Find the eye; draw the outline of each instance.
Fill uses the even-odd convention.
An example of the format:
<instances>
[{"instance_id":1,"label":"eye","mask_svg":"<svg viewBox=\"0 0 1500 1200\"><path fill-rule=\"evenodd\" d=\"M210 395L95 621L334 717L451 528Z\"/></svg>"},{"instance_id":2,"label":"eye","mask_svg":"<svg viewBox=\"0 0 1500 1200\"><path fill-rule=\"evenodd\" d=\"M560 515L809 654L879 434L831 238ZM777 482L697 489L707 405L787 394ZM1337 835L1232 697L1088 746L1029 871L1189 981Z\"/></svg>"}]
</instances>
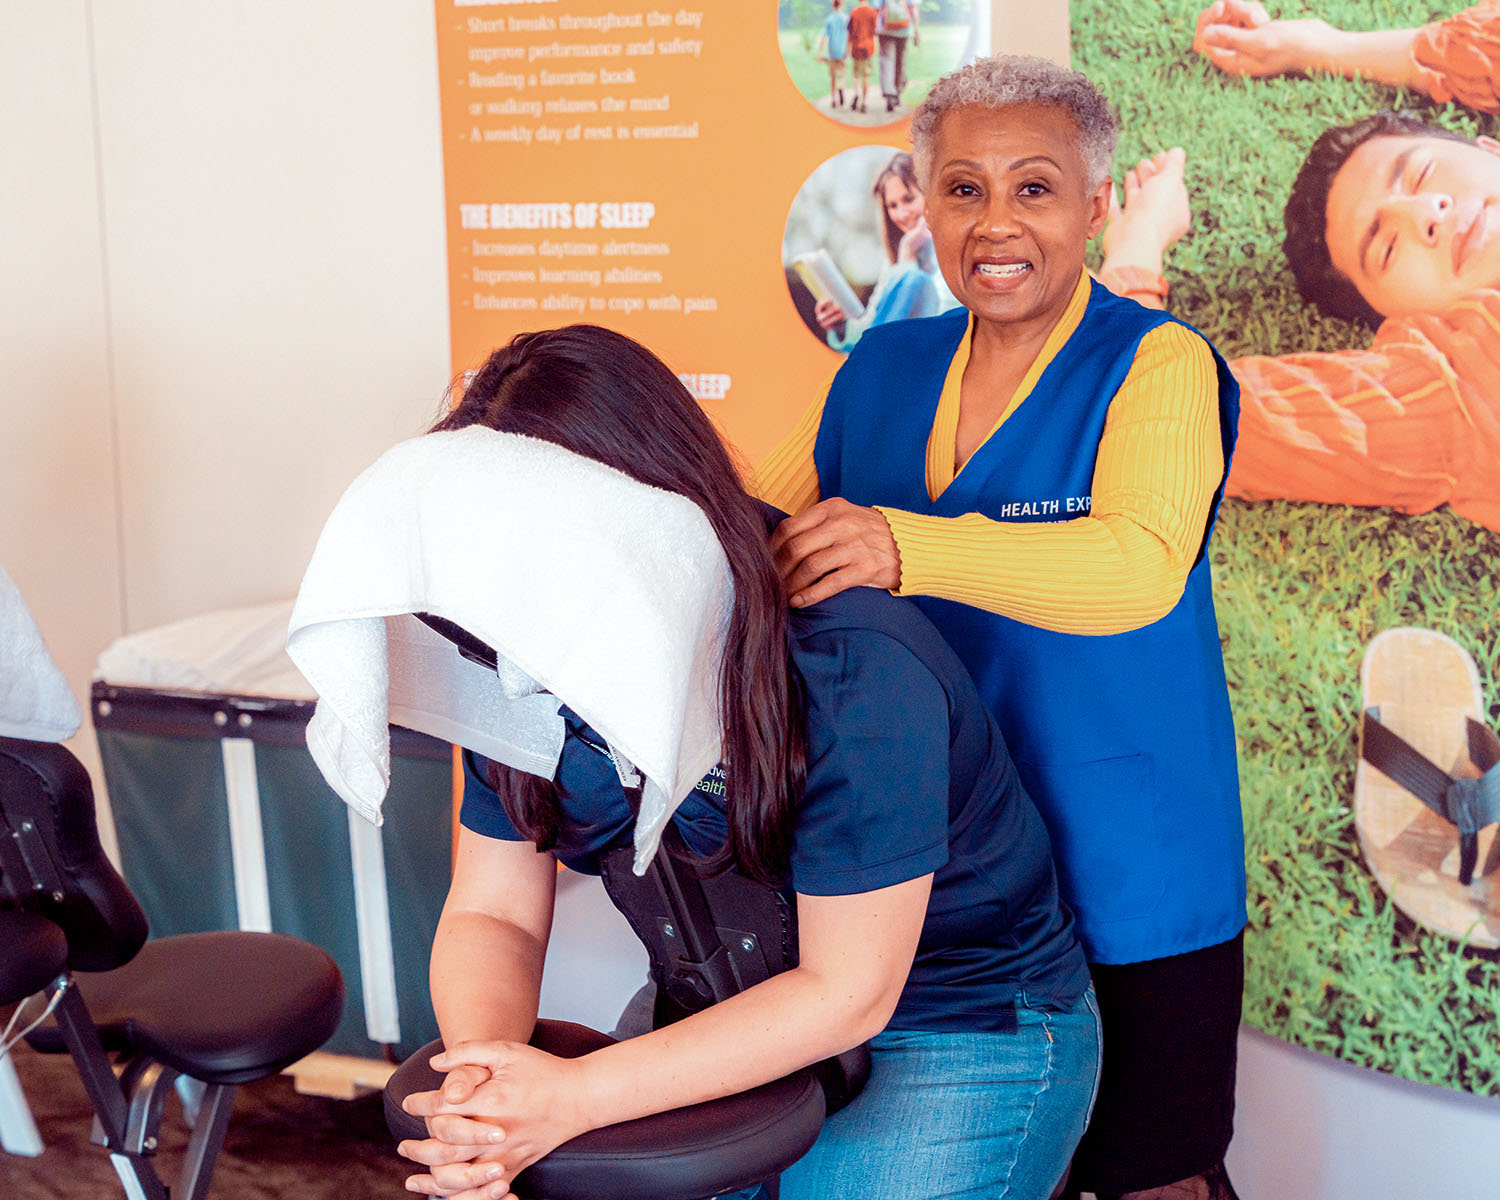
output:
<instances>
[{"instance_id":1,"label":"eye","mask_svg":"<svg viewBox=\"0 0 1500 1200\"><path fill-rule=\"evenodd\" d=\"M1021 195L1029 197L1038 197L1044 195L1050 190L1047 185L1038 181L1031 181L1021 185L1019 190Z\"/></svg>"},{"instance_id":2,"label":"eye","mask_svg":"<svg viewBox=\"0 0 1500 1200\"><path fill-rule=\"evenodd\" d=\"M948 194L955 196L968 197L977 196L979 192L977 186L970 182L964 181L958 181L948 185Z\"/></svg>"},{"instance_id":3,"label":"eye","mask_svg":"<svg viewBox=\"0 0 1500 1200\"><path fill-rule=\"evenodd\" d=\"M1424 164L1414 180L1411 188L1412 192L1419 191L1429 178L1434 168L1434 162L1430 160Z\"/></svg>"},{"instance_id":4,"label":"eye","mask_svg":"<svg viewBox=\"0 0 1500 1200\"><path fill-rule=\"evenodd\" d=\"M1387 242L1381 255L1379 264L1380 270L1384 271L1389 267L1394 255L1396 240L1394 232Z\"/></svg>"}]
</instances>

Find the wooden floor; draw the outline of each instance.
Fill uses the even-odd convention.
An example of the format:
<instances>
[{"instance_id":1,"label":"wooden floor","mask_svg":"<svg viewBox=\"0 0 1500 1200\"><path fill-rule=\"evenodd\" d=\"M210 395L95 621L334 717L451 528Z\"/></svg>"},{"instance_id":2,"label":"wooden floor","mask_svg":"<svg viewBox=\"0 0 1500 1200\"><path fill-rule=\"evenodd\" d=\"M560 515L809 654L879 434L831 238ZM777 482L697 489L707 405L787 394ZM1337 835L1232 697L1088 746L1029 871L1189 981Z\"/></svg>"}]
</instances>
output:
<instances>
[{"instance_id":1,"label":"wooden floor","mask_svg":"<svg viewBox=\"0 0 1500 1200\"><path fill-rule=\"evenodd\" d=\"M368 1198L411 1196L401 1185L406 1173L386 1129L378 1093L347 1101L297 1094L291 1079L283 1076L240 1087L209 1200L364 1200ZM91 1111L71 1061L65 1056L41 1056L22 1045L13 1052L15 1065L47 1150L38 1158L16 1157L0 1151L0 1197L7 1200L110 1200L125 1195L106 1153L89 1142ZM188 1136L174 1097L168 1104L158 1168L170 1186Z\"/></svg>"}]
</instances>

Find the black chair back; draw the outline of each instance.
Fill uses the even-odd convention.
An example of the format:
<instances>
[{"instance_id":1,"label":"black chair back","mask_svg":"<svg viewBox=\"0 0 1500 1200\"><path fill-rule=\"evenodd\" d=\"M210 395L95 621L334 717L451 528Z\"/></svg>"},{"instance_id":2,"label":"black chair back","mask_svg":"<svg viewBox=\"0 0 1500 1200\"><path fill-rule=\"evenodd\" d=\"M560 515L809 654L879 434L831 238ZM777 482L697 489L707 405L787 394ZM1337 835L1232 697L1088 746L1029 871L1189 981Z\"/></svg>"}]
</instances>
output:
<instances>
[{"instance_id":1,"label":"black chair back","mask_svg":"<svg viewBox=\"0 0 1500 1200\"><path fill-rule=\"evenodd\" d=\"M648 953L657 993L652 1025L661 1028L798 965L798 933L795 900L782 891L746 878L733 867L711 875L701 872L674 825L667 825L660 850L643 876L633 874L634 847L627 843L601 859L601 878L614 906L624 915ZM823 1090L828 1114L838 1111L857 1095L868 1079L871 1063L869 1045L860 1045L811 1068Z\"/></svg>"},{"instance_id":2,"label":"black chair back","mask_svg":"<svg viewBox=\"0 0 1500 1200\"><path fill-rule=\"evenodd\" d=\"M99 841L92 788L87 772L69 750L55 744L0 737L0 907L24 910L46 918L63 930L68 942L68 967L93 972L115 969L134 958L147 938L147 919L137 900L105 854Z\"/></svg>"},{"instance_id":3,"label":"black chair back","mask_svg":"<svg viewBox=\"0 0 1500 1200\"><path fill-rule=\"evenodd\" d=\"M67 968L67 939L58 927L46 918L21 910L0 908L0 1006L16 1003L42 990Z\"/></svg>"}]
</instances>

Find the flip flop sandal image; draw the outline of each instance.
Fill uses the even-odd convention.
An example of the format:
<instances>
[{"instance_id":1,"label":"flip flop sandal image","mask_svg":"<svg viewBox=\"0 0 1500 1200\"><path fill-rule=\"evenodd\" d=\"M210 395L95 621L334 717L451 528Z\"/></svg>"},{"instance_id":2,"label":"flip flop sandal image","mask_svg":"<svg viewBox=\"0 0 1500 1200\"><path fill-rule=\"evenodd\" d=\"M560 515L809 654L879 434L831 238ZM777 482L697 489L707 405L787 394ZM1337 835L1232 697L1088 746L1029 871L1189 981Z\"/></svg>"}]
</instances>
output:
<instances>
[{"instance_id":1,"label":"flip flop sandal image","mask_svg":"<svg viewBox=\"0 0 1500 1200\"><path fill-rule=\"evenodd\" d=\"M1425 927L1480 948L1500 949L1500 844L1494 824L1500 820L1500 736L1486 726L1477 668L1468 653L1453 639L1431 630L1403 626L1378 634L1368 645L1361 667L1363 710L1354 795L1355 824L1362 852L1377 881L1403 913Z\"/></svg>"}]
</instances>

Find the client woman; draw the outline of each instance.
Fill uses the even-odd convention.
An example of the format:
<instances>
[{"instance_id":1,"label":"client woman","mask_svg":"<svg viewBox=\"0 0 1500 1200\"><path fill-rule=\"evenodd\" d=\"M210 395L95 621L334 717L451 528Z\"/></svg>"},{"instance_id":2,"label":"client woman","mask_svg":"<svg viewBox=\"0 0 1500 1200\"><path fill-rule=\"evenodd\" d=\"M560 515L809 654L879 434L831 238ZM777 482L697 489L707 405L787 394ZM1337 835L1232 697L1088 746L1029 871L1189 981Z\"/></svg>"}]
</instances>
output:
<instances>
[{"instance_id":1,"label":"client woman","mask_svg":"<svg viewBox=\"0 0 1500 1200\"><path fill-rule=\"evenodd\" d=\"M858 1099L828 1120L815 1147L781 1179L781 1197L1047 1197L1061 1178L1092 1103L1099 1051L1097 1017L1070 915L1060 906L1046 832L970 679L933 628L909 603L867 588L788 614L766 539L779 515L748 496L710 422L668 368L632 340L598 327L581 326L519 336L490 357L428 439L473 437L472 425L549 443L636 480L642 505L668 491L700 508L726 558L733 592L717 685L724 785L692 789L673 818L693 853L796 893L801 965L676 1024L569 1061L524 1045L533 1025L554 898L555 862L594 872L602 855L632 838L632 814L614 765L584 743L599 739L555 687L571 729L552 779L470 757L454 876L432 951L432 999L448 1051L433 1063L448 1076L443 1089L409 1098L407 1109L428 1119L429 1140L403 1143L402 1152L428 1169L408 1179L409 1190L467 1200L506 1196L514 1174L587 1129L744 1090L873 1039L873 1073ZM472 526L473 554L485 554L484 512L453 515ZM585 557L592 531L576 526L556 533ZM588 523L608 537L621 516L597 510Z\"/></svg>"}]
</instances>

